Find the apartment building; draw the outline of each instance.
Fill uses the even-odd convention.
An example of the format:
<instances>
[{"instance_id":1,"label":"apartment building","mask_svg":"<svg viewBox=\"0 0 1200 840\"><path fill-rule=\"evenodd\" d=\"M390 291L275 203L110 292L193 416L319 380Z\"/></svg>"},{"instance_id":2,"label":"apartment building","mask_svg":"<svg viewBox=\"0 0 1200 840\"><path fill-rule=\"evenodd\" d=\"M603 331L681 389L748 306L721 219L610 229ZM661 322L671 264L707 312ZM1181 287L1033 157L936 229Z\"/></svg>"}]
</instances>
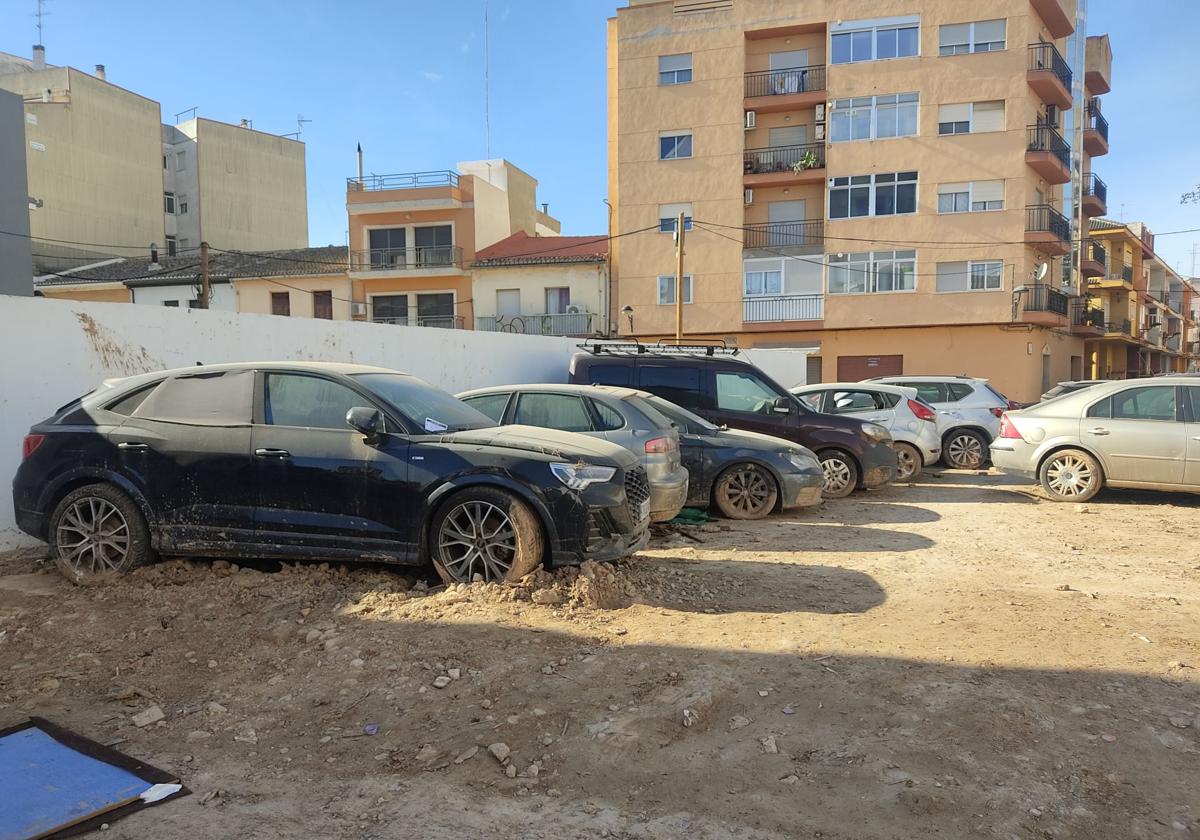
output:
<instances>
[{"instance_id":1,"label":"apartment building","mask_svg":"<svg viewBox=\"0 0 1200 840\"><path fill-rule=\"evenodd\" d=\"M518 232L543 236L557 235L561 227L536 200L537 180L504 159L459 163L456 170L380 175L362 175L347 179L347 208L349 220L350 266L355 318L390 324L464 329L475 327L475 310L471 267L478 251Z\"/></svg>"},{"instance_id":2,"label":"apartment building","mask_svg":"<svg viewBox=\"0 0 1200 840\"><path fill-rule=\"evenodd\" d=\"M0 90L0 294L19 295L32 295L32 277L31 242L29 238L28 197L25 161L25 143L22 98L10 92Z\"/></svg>"},{"instance_id":3,"label":"apartment building","mask_svg":"<svg viewBox=\"0 0 1200 840\"><path fill-rule=\"evenodd\" d=\"M662 338L675 334L675 219L685 214L684 331L689 339L733 339L741 347L811 347L826 381L899 373L968 373L988 377L1015 399L1033 399L1052 381L1081 376L1085 368L1086 302L1073 259L1074 228L1104 212L1103 180L1091 171L1091 158L1107 151L1107 130L1097 98L1109 89L1111 56L1106 40L1078 30L1075 0L984 0L912 4L891 0L816 0L804 4L754 0L632 0L609 21L609 172L615 231L626 234L613 243L613 270L619 305L632 307L639 337Z\"/></svg>"}]
</instances>

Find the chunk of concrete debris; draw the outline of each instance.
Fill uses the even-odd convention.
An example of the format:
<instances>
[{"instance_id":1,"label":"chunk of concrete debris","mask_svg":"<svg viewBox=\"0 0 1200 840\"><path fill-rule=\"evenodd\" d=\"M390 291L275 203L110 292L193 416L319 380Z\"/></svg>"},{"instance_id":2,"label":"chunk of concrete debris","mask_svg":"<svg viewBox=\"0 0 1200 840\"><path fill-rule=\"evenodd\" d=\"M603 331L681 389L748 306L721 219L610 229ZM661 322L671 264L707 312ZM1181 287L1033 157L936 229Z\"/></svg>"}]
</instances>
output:
<instances>
[{"instance_id":1,"label":"chunk of concrete debris","mask_svg":"<svg viewBox=\"0 0 1200 840\"><path fill-rule=\"evenodd\" d=\"M693 708L685 708L682 712L682 723L684 727L690 728L699 722L700 718L699 712Z\"/></svg>"},{"instance_id":2,"label":"chunk of concrete debris","mask_svg":"<svg viewBox=\"0 0 1200 840\"><path fill-rule=\"evenodd\" d=\"M152 724L164 719L166 715L158 705L154 705L137 714L131 716L131 720L137 727L141 728Z\"/></svg>"},{"instance_id":3,"label":"chunk of concrete debris","mask_svg":"<svg viewBox=\"0 0 1200 840\"><path fill-rule=\"evenodd\" d=\"M434 760L440 755L440 751L436 747L431 744L424 744L415 757L417 761L423 763L428 763Z\"/></svg>"},{"instance_id":4,"label":"chunk of concrete debris","mask_svg":"<svg viewBox=\"0 0 1200 840\"><path fill-rule=\"evenodd\" d=\"M461 669L457 668L448 669L447 674L451 680L457 680L461 678Z\"/></svg>"},{"instance_id":5,"label":"chunk of concrete debris","mask_svg":"<svg viewBox=\"0 0 1200 840\"><path fill-rule=\"evenodd\" d=\"M455 765L460 765L474 757L479 752L479 747L475 745L463 751L452 760Z\"/></svg>"},{"instance_id":6,"label":"chunk of concrete debris","mask_svg":"<svg viewBox=\"0 0 1200 840\"><path fill-rule=\"evenodd\" d=\"M730 724L729 728L731 732L748 726L752 721L748 718L742 715L735 715L730 720Z\"/></svg>"},{"instance_id":7,"label":"chunk of concrete debris","mask_svg":"<svg viewBox=\"0 0 1200 840\"><path fill-rule=\"evenodd\" d=\"M536 604L550 606L561 605L565 600L563 594L556 590L552 589L543 589L533 592L531 601Z\"/></svg>"},{"instance_id":8,"label":"chunk of concrete debris","mask_svg":"<svg viewBox=\"0 0 1200 840\"><path fill-rule=\"evenodd\" d=\"M775 736L764 736L758 740L765 754L778 754L779 751L777 742Z\"/></svg>"},{"instance_id":9,"label":"chunk of concrete debris","mask_svg":"<svg viewBox=\"0 0 1200 840\"><path fill-rule=\"evenodd\" d=\"M516 777L517 771L515 765L511 764L506 765L505 772L506 776L511 779Z\"/></svg>"},{"instance_id":10,"label":"chunk of concrete debris","mask_svg":"<svg viewBox=\"0 0 1200 840\"><path fill-rule=\"evenodd\" d=\"M203 740L206 740L212 736L212 733L202 730L195 730L188 733L184 740L189 743L196 743Z\"/></svg>"},{"instance_id":11,"label":"chunk of concrete debris","mask_svg":"<svg viewBox=\"0 0 1200 840\"><path fill-rule=\"evenodd\" d=\"M438 689L443 689L451 683L451 678L448 676L442 675L434 678L432 685Z\"/></svg>"},{"instance_id":12,"label":"chunk of concrete debris","mask_svg":"<svg viewBox=\"0 0 1200 840\"><path fill-rule=\"evenodd\" d=\"M1174 727L1184 729L1188 728L1194 724L1191 718L1182 716L1171 716L1169 719L1170 724Z\"/></svg>"},{"instance_id":13,"label":"chunk of concrete debris","mask_svg":"<svg viewBox=\"0 0 1200 840\"><path fill-rule=\"evenodd\" d=\"M511 754L510 748L502 742L499 742L489 745L488 750L491 755L502 765L509 761Z\"/></svg>"},{"instance_id":14,"label":"chunk of concrete debris","mask_svg":"<svg viewBox=\"0 0 1200 840\"><path fill-rule=\"evenodd\" d=\"M215 714L225 713L228 709L221 704L214 701L205 704L205 711Z\"/></svg>"}]
</instances>

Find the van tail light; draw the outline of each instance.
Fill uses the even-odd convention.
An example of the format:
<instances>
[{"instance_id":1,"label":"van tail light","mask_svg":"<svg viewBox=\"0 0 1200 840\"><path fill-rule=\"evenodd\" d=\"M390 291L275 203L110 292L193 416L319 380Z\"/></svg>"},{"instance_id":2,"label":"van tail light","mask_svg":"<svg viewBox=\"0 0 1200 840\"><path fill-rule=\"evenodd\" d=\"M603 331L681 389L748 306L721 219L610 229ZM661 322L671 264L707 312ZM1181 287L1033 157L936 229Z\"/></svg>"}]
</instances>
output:
<instances>
[{"instance_id":1,"label":"van tail light","mask_svg":"<svg viewBox=\"0 0 1200 840\"><path fill-rule=\"evenodd\" d=\"M998 407L993 407L989 410L995 417L1000 418L1004 415L1005 409Z\"/></svg>"},{"instance_id":2,"label":"van tail light","mask_svg":"<svg viewBox=\"0 0 1200 840\"><path fill-rule=\"evenodd\" d=\"M678 447L677 441L669 437L660 437L648 440L645 444L645 452L648 454L667 454L676 451Z\"/></svg>"},{"instance_id":3,"label":"van tail light","mask_svg":"<svg viewBox=\"0 0 1200 840\"><path fill-rule=\"evenodd\" d=\"M43 443L45 436L41 434L30 434L24 437L22 447L22 460L29 458Z\"/></svg>"},{"instance_id":4,"label":"van tail light","mask_svg":"<svg viewBox=\"0 0 1200 840\"><path fill-rule=\"evenodd\" d=\"M931 422L936 422L936 415L934 410L928 406L909 398L907 402L909 408L918 419Z\"/></svg>"},{"instance_id":5,"label":"van tail light","mask_svg":"<svg viewBox=\"0 0 1200 840\"><path fill-rule=\"evenodd\" d=\"M1019 439L1023 440L1022 436L1007 414L1005 412L1001 417L1001 422L1000 426L999 437L1003 439Z\"/></svg>"}]
</instances>

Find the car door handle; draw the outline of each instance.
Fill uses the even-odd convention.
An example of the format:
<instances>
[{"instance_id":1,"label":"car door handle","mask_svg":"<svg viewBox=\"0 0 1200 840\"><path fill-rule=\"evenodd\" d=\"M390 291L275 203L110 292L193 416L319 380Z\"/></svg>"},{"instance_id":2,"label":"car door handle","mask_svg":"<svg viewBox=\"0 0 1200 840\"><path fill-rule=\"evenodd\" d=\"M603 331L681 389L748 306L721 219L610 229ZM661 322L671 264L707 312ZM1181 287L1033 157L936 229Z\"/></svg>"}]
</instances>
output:
<instances>
[{"instance_id":1,"label":"car door handle","mask_svg":"<svg viewBox=\"0 0 1200 840\"><path fill-rule=\"evenodd\" d=\"M255 450L254 454L258 457L268 458L287 459L291 457L290 452L282 449L260 448Z\"/></svg>"},{"instance_id":2,"label":"car door handle","mask_svg":"<svg viewBox=\"0 0 1200 840\"><path fill-rule=\"evenodd\" d=\"M1091 429L1087 430L1089 434L1097 436L1105 436L1110 434L1110 431L1106 429L1101 427Z\"/></svg>"},{"instance_id":3,"label":"car door handle","mask_svg":"<svg viewBox=\"0 0 1200 840\"><path fill-rule=\"evenodd\" d=\"M148 445L144 443L134 442L121 442L117 444L117 448L123 450L144 451L149 449Z\"/></svg>"}]
</instances>

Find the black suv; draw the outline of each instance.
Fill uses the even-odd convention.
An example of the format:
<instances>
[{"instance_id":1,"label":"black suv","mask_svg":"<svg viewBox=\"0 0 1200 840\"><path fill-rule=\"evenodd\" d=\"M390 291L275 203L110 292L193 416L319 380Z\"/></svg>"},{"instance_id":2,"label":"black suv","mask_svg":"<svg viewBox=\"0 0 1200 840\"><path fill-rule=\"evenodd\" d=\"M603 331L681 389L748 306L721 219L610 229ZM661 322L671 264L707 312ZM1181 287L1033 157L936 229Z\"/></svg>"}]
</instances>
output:
<instances>
[{"instance_id":1,"label":"black suv","mask_svg":"<svg viewBox=\"0 0 1200 840\"><path fill-rule=\"evenodd\" d=\"M126 571L159 553L212 557L344 560L416 565L431 561L445 581L516 580L544 563L550 566L624 558L648 540L649 485L636 457L613 443L545 429L497 428L489 418L421 380L386 369L353 365L249 363L198 367L142 375L107 384L65 406L30 430L13 486L17 522L24 531L51 544L60 570L77 582L93 574Z\"/></svg>"},{"instance_id":2,"label":"black suv","mask_svg":"<svg viewBox=\"0 0 1200 840\"><path fill-rule=\"evenodd\" d=\"M718 425L777 436L810 448L822 463L825 475L825 497L845 498L857 488L877 488L894 480L898 465L889 432L882 426L847 417L814 412L756 367L728 352L706 347L653 347L646 344L587 344L570 362L569 378L572 383L626 386L653 393L701 416Z\"/></svg>"}]
</instances>

